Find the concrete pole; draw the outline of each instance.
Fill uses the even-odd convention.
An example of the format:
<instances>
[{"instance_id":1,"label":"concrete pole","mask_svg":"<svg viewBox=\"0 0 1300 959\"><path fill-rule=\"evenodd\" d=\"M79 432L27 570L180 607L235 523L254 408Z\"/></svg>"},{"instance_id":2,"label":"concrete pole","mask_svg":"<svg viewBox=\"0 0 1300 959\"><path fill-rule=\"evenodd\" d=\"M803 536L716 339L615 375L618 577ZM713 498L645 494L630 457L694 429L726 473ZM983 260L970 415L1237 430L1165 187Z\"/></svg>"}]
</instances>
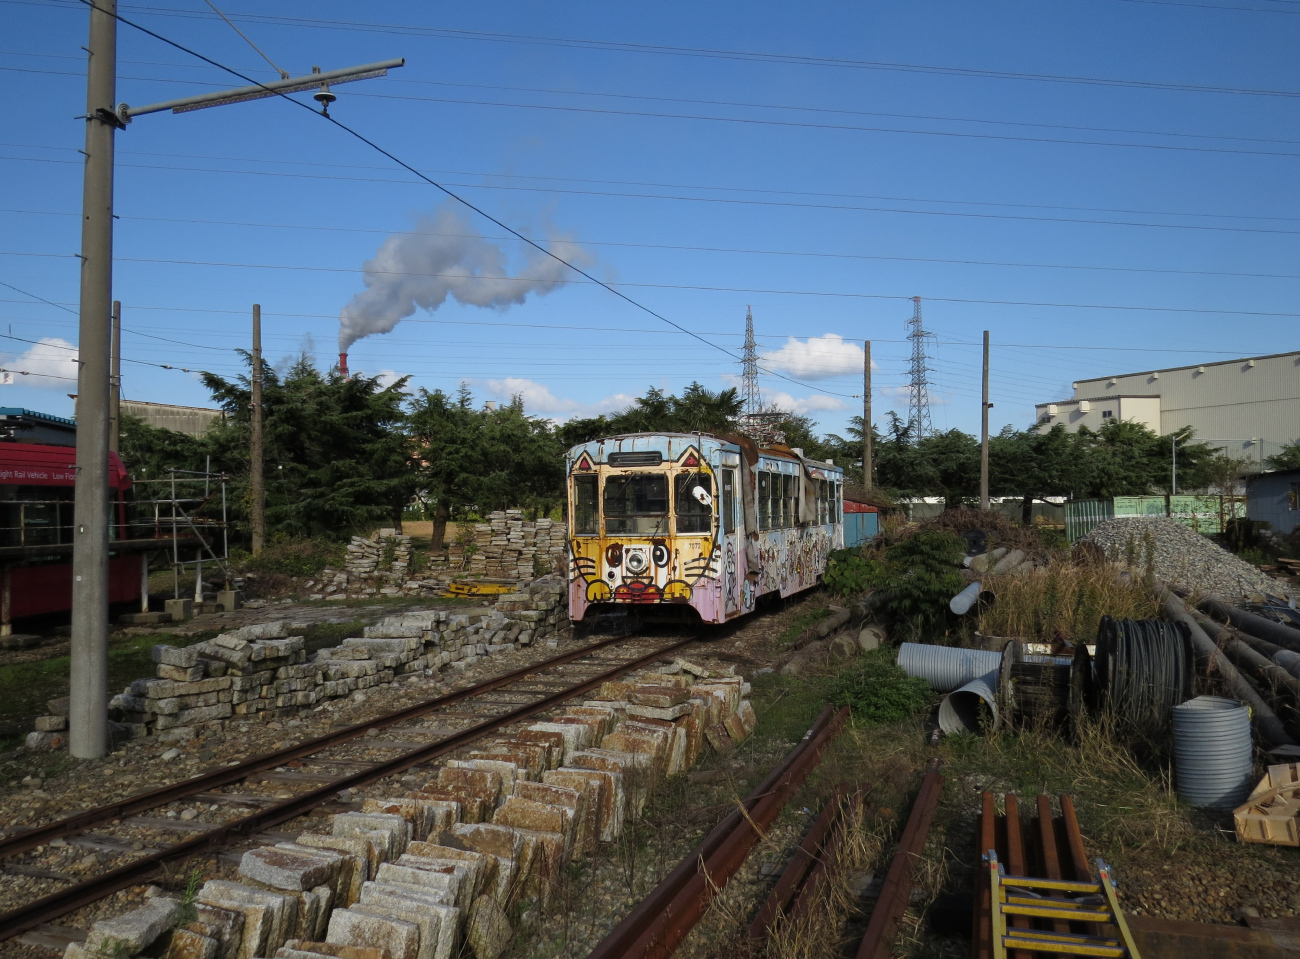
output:
<instances>
[{"instance_id":1,"label":"concrete pole","mask_svg":"<svg viewBox=\"0 0 1300 959\"><path fill-rule=\"evenodd\" d=\"M989 333L986 329L983 333L982 401L981 406L981 463L980 486L980 510L990 509L989 494L989 430L988 426L989 416Z\"/></svg>"},{"instance_id":2,"label":"concrete pole","mask_svg":"<svg viewBox=\"0 0 1300 959\"><path fill-rule=\"evenodd\" d=\"M112 304L112 345L110 385L109 449L114 452L119 452L120 448L121 352L121 302L114 300Z\"/></svg>"},{"instance_id":3,"label":"concrete pole","mask_svg":"<svg viewBox=\"0 0 1300 959\"><path fill-rule=\"evenodd\" d=\"M112 295L112 224L115 115L116 0L97 0L90 14L82 236L74 523L70 687L70 754L77 758L99 758L107 753L107 643L108 617L110 318Z\"/></svg>"},{"instance_id":4,"label":"concrete pole","mask_svg":"<svg viewBox=\"0 0 1300 959\"><path fill-rule=\"evenodd\" d=\"M252 552L255 557L264 549L265 534L265 499L263 469L262 377L260 304L253 304L253 338L250 409L251 428L250 449L250 519Z\"/></svg>"},{"instance_id":5,"label":"concrete pole","mask_svg":"<svg viewBox=\"0 0 1300 959\"><path fill-rule=\"evenodd\" d=\"M864 345L863 442L863 483L865 490L873 489L872 433L871 359L871 343L868 339Z\"/></svg>"}]
</instances>

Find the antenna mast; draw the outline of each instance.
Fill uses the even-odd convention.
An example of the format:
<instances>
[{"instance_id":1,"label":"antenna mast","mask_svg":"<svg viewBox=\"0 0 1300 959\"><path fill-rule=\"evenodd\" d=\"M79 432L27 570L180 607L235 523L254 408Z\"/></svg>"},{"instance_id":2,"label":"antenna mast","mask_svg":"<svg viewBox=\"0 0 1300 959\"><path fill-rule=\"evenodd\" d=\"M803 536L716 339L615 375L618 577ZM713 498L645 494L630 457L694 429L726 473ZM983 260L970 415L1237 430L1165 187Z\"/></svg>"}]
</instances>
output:
<instances>
[{"instance_id":1,"label":"antenna mast","mask_svg":"<svg viewBox=\"0 0 1300 959\"><path fill-rule=\"evenodd\" d=\"M906 324L909 328L908 338L913 343L910 370L908 424L913 443L933 433L929 403L927 374L928 370L925 337L932 335L922 329L921 299L913 296L914 310L912 317Z\"/></svg>"}]
</instances>

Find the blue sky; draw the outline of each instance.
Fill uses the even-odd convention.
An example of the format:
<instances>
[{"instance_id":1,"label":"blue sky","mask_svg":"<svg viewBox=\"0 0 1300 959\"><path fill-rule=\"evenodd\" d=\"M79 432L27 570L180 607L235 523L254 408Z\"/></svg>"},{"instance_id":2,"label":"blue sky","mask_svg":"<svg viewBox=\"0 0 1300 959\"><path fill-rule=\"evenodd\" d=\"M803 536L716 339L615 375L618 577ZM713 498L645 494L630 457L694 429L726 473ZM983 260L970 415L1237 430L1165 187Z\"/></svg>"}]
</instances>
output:
<instances>
[{"instance_id":1,"label":"blue sky","mask_svg":"<svg viewBox=\"0 0 1300 959\"><path fill-rule=\"evenodd\" d=\"M934 426L978 431L979 333L991 330L993 426L1030 424L1035 402L1068 396L1073 379L1297 349L1297 199L1300 3L1277 0L1065 0L1058 2L807 4L242 3L222 9L278 65L295 75L404 56L408 65L385 78L337 87L334 116L511 226L580 260L588 272L715 345L738 354L748 305L765 355L764 394L838 431L861 404L861 340L873 340L876 421L906 406L908 298L921 295L929 343ZM412 385L451 390L464 380L482 400L522 393L531 412L561 418L615 408L649 387L727 386L739 371L732 356L678 331L596 285L548 268L520 243L326 122L279 100L138 118L117 139L115 296L124 302L124 394L129 398L205 406L209 396L194 376L153 363L237 374L255 301L263 306L265 355L278 364L306 349L324 366L335 362L340 314L370 282L379 286L357 305L401 315L403 297L438 304L350 347L353 370L412 375ZM28 371L0 390L0 403L70 415L77 298L86 7L75 0L0 0L0 63L8 121L0 138L0 330L3 368ZM242 83L124 25L119 28L119 100L138 105ZM262 81L274 70L200 0L122 5L120 14ZM466 267L530 280L446 280Z\"/></svg>"}]
</instances>

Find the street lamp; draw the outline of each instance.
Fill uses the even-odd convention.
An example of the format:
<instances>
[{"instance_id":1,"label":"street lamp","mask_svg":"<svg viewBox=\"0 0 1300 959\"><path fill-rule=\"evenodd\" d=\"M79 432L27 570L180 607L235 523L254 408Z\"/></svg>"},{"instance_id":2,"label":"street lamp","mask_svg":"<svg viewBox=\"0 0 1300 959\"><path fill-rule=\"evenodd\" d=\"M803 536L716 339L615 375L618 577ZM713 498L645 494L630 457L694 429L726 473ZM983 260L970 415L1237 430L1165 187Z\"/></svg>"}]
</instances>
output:
<instances>
[{"instance_id":1,"label":"street lamp","mask_svg":"<svg viewBox=\"0 0 1300 959\"><path fill-rule=\"evenodd\" d=\"M114 134L136 116L169 109L176 113L319 88L322 109L334 98L327 85L381 76L405 63L400 59L290 79L134 108L115 105L117 0L91 0L89 38L80 289L79 365L74 516L69 751L75 758L97 758L107 753L107 640L108 624L110 337L113 218Z\"/></svg>"}]
</instances>

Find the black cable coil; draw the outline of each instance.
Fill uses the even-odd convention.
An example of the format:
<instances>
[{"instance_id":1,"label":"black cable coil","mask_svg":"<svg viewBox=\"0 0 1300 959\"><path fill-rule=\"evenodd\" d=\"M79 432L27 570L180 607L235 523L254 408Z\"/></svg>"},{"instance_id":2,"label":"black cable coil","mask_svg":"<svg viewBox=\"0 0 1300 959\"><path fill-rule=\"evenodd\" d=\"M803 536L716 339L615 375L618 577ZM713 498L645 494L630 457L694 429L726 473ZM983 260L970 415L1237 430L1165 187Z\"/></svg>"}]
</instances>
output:
<instances>
[{"instance_id":1,"label":"black cable coil","mask_svg":"<svg viewBox=\"0 0 1300 959\"><path fill-rule=\"evenodd\" d=\"M1117 620L1105 615L1099 626L1094 668L1100 703L1117 717L1135 725L1150 725L1161 730L1170 723L1174 707L1193 697L1196 664L1186 625L1162 620Z\"/></svg>"}]
</instances>

